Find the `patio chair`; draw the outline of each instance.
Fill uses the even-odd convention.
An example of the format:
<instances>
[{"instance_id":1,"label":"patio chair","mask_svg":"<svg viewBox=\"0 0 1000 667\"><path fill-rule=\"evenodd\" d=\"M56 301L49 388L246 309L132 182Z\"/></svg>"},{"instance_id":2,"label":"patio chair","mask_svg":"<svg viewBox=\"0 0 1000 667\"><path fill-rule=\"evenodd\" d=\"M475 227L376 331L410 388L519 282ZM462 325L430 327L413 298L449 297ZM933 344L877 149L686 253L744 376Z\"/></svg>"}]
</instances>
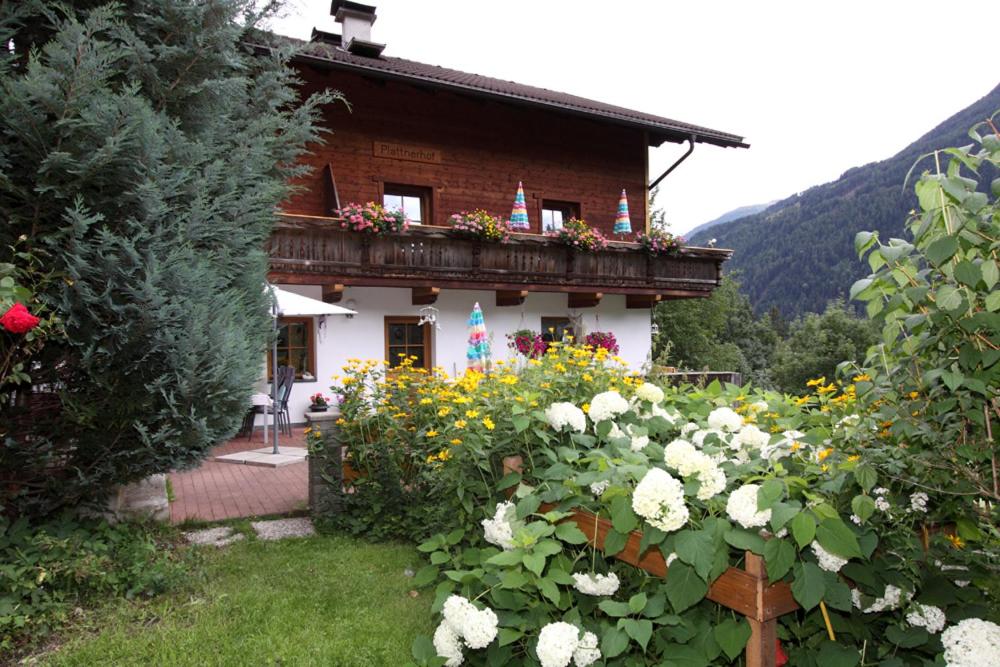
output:
<instances>
[{"instance_id":1,"label":"patio chair","mask_svg":"<svg viewBox=\"0 0 1000 667\"><path fill-rule=\"evenodd\" d=\"M251 407L245 417L241 433L246 432L248 439L252 439L254 429L255 419L258 414L275 415L273 422L275 427L281 429L281 434L292 435L288 406L288 401L295 376L295 368L286 366L279 366L277 370L277 402L273 405L256 405Z\"/></svg>"}]
</instances>

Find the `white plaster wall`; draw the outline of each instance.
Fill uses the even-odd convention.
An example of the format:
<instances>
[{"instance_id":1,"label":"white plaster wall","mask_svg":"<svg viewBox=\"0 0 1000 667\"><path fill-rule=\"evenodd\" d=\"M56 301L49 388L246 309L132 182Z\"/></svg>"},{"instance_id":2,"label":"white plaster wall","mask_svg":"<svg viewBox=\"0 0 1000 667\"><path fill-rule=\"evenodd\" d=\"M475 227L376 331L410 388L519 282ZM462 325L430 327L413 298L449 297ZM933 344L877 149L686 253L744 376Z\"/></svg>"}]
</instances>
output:
<instances>
[{"instance_id":1,"label":"white plaster wall","mask_svg":"<svg viewBox=\"0 0 1000 667\"><path fill-rule=\"evenodd\" d=\"M442 367L450 374L464 370L468 333L466 321L477 300L483 310L486 325L491 337L494 359L510 358L515 355L507 346L506 334L521 328L540 330L540 317L563 317L581 314L584 332L599 330L613 332L618 339L621 355L636 371L646 362L651 349L649 309L626 310L624 295L606 295L598 307L570 311L567 307L567 295L554 293L530 293L521 307L496 307L494 291L442 290L437 302L439 328L432 333L432 363ZM290 398L289 411L293 423L303 422L310 395L320 392L328 395L333 376L339 373L348 358L382 359L385 353L384 316L418 316L421 307L411 305L411 292L408 288L346 287L340 306L351 300L358 313L355 317L332 316L316 319L317 380L313 382L296 382ZM279 285L283 289L312 298L321 299L321 286Z\"/></svg>"}]
</instances>

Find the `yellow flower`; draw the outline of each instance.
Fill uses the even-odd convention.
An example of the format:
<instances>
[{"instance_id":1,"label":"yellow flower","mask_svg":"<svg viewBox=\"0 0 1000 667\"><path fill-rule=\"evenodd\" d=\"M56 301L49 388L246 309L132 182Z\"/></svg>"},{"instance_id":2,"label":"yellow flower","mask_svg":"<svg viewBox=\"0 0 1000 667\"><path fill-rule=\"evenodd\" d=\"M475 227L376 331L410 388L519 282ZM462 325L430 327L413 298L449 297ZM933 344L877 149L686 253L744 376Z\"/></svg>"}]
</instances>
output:
<instances>
[{"instance_id":1,"label":"yellow flower","mask_svg":"<svg viewBox=\"0 0 1000 667\"><path fill-rule=\"evenodd\" d=\"M551 388L551 383L547 382L544 382L540 384L540 387L543 389L547 389Z\"/></svg>"},{"instance_id":2,"label":"yellow flower","mask_svg":"<svg viewBox=\"0 0 1000 667\"><path fill-rule=\"evenodd\" d=\"M438 434L438 432L434 430L430 430L425 433L426 437L436 437Z\"/></svg>"},{"instance_id":3,"label":"yellow flower","mask_svg":"<svg viewBox=\"0 0 1000 667\"><path fill-rule=\"evenodd\" d=\"M836 385L832 384L828 384L830 385L822 386L817 388L817 393L824 394L831 393L836 391Z\"/></svg>"},{"instance_id":4,"label":"yellow flower","mask_svg":"<svg viewBox=\"0 0 1000 667\"><path fill-rule=\"evenodd\" d=\"M529 405L531 406L529 407L537 407L538 405L538 401L536 400L532 400Z\"/></svg>"},{"instance_id":5,"label":"yellow flower","mask_svg":"<svg viewBox=\"0 0 1000 667\"><path fill-rule=\"evenodd\" d=\"M807 387L813 387L822 386L826 384L826 380L825 376L818 378L809 380L806 384Z\"/></svg>"},{"instance_id":6,"label":"yellow flower","mask_svg":"<svg viewBox=\"0 0 1000 667\"><path fill-rule=\"evenodd\" d=\"M854 462L859 460L860 459L860 455L851 455L846 459L850 462Z\"/></svg>"},{"instance_id":7,"label":"yellow flower","mask_svg":"<svg viewBox=\"0 0 1000 667\"><path fill-rule=\"evenodd\" d=\"M451 458L451 454L449 450L445 449L439 452L437 456L440 461L445 461Z\"/></svg>"},{"instance_id":8,"label":"yellow flower","mask_svg":"<svg viewBox=\"0 0 1000 667\"><path fill-rule=\"evenodd\" d=\"M811 400L811 396L802 396L794 401L796 406L801 406L807 403Z\"/></svg>"},{"instance_id":9,"label":"yellow flower","mask_svg":"<svg viewBox=\"0 0 1000 667\"><path fill-rule=\"evenodd\" d=\"M423 405L428 405L433 403L433 400L429 398L424 398L420 400L420 404Z\"/></svg>"},{"instance_id":10,"label":"yellow flower","mask_svg":"<svg viewBox=\"0 0 1000 667\"><path fill-rule=\"evenodd\" d=\"M796 441L793 441L790 447L791 451L797 451L801 448L802 444Z\"/></svg>"},{"instance_id":11,"label":"yellow flower","mask_svg":"<svg viewBox=\"0 0 1000 667\"><path fill-rule=\"evenodd\" d=\"M782 431L781 427L777 425L772 425L769 430L772 433L777 433Z\"/></svg>"},{"instance_id":12,"label":"yellow flower","mask_svg":"<svg viewBox=\"0 0 1000 667\"><path fill-rule=\"evenodd\" d=\"M408 416L407 413L403 412L397 412L396 414L392 415L392 418L396 419L405 418Z\"/></svg>"},{"instance_id":13,"label":"yellow flower","mask_svg":"<svg viewBox=\"0 0 1000 667\"><path fill-rule=\"evenodd\" d=\"M490 417L485 417L482 421L483 425L489 430L494 430L495 424Z\"/></svg>"},{"instance_id":14,"label":"yellow flower","mask_svg":"<svg viewBox=\"0 0 1000 667\"><path fill-rule=\"evenodd\" d=\"M499 381L503 384L510 385L514 385L518 383L518 377L514 375L509 375L509 374L500 378Z\"/></svg>"},{"instance_id":15,"label":"yellow flower","mask_svg":"<svg viewBox=\"0 0 1000 667\"><path fill-rule=\"evenodd\" d=\"M954 548L959 549L964 548L965 544L961 537L956 534L947 534L946 536L951 543Z\"/></svg>"},{"instance_id":16,"label":"yellow flower","mask_svg":"<svg viewBox=\"0 0 1000 667\"><path fill-rule=\"evenodd\" d=\"M589 383L593 381L593 376L586 372L581 375L581 377L584 381Z\"/></svg>"},{"instance_id":17,"label":"yellow flower","mask_svg":"<svg viewBox=\"0 0 1000 667\"><path fill-rule=\"evenodd\" d=\"M447 416L450 413L451 409L449 406L444 406L439 409L437 413L438 416L441 417Z\"/></svg>"},{"instance_id":18,"label":"yellow flower","mask_svg":"<svg viewBox=\"0 0 1000 667\"><path fill-rule=\"evenodd\" d=\"M455 422L454 426L460 429L461 429L466 427L467 423L465 420L460 419Z\"/></svg>"},{"instance_id":19,"label":"yellow flower","mask_svg":"<svg viewBox=\"0 0 1000 667\"><path fill-rule=\"evenodd\" d=\"M826 472L828 472L829 468L830 467L826 464L823 464L821 467L821 471L825 473Z\"/></svg>"},{"instance_id":20,"label":"yellow flower","mask_svg":"<svg viewBox=\"0 0 1000 667\"><path fill-rule=\"evenodd\" d=\"M477 410L472 410L470 409L465 412L466 417L470 419L474 419L479 416L479 411Z\"/></svg>"},{"instance_id":21,"label":"yellow flower","mask_svg":"<svg viewBox=\"0 0 1000 667\"><path fill-rule=\"evenodd\" d=\"M590 405L589 403L585 403L581 406L581 410L585 413L589 413Z\"/></svg>"},{"instance_id":22,"label":"yellow flower","mask_svg":"<svg viewBox=\"0 0 1000 667\"><path fill-rule=\"evenodd\" d=\"M919 392L915 391L911 391L908 395L911 400L916 400L919 396Z\"/></svg>"},{"instance_id":23,"label":"yellow flower","mask_svg":"<svg viewBox=\"0 0 1000 667\"><path fill-rule=\"evenodd\" d=\"M556 363L553 368L557 371L561 373L565 373L567 370L566 366L561 363Z\"/></svg>"},{"instance_id":24,"label":"yellow flower","mask_svg":"<svg viewBox=\"0 0 1000 667\"><path fill-rule=\"evenodd\" d=\"M303 430L303 434L306 435L310 434L312 431L313 430L312 427L308 427Z\"/></svg>"},{"instance_id":25,"label":"yellow flower","mask_svg":"<svg viewBox=\"0 0 1000 667\"><path fill-rule=\"evenodd\" d=\"M451 446L452 445L456 445L454 446L460 445L462 444L462 440L458 438L455 438L450 441Z\"/></svg>"},{"instance_id":26,"label":"yellow flower","mask_svg":"<svg viewBox=\"0 0 1000 667\"><path fill-rule=\"evenodd\" d=\"M832 448L827 448L818 452L817 456L819 461L823 461L827 458L833 453L834 449Z\"/></svg>"},{"instance_id":27,"label":"yellow flower","mask_svg":"<svg viewBox=\"0 0 1000 667\"><path fill-rule=\"evenodd\" d=\"M871 382L871 377L867 373L863 373L856 376L851 380L856 383L859 382Z\"/></svg>"},{"instance_id":28,"label":"yellow flower","mask_svg":"<svg viewBox=\"0 0 1000 667\"><path fill-rule=\"evenodd\" d=\"M524 398L520 396L518 396L514 398L515 401L520 403L523 402L524 402Z\"/></svg>"},{"instance_id":29,"label":"yellow flower","mask_svg":"<svg viewBox=\"0 0 1000 667\"><path fill-rule=\"evenodd\" d=\"M338 425L342 425L347 423L345 419L343 418L338 418L335 423Z\"/></svg>"}]
</instances>

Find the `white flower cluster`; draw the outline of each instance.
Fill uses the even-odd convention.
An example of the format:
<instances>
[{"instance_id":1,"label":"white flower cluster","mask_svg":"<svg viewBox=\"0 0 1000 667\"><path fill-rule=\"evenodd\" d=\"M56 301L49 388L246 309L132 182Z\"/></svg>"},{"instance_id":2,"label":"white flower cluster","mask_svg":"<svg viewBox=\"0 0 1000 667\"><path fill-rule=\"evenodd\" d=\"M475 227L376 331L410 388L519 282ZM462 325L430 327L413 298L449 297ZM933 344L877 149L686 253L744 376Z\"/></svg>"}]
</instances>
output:
<instances>
[{"instance_id":1,"label":"white flower cluster","mask_svg":"<svg viewBox=\"0 0 1000 667\"><path fill-rule=\"evenodd\" d=\"M700 486L697 495L698 500L708 500L724 490L726 482L725 474L711 457L700 451L687 441L682 439L676 439L667 445L664 450L664 459L667 466L676 470L683 477L697 476Z\"/></svg>"},{"instance_id":2,"label":"white flower cluster","mask_svg":"<svg viewBox=\"0 0 1000 667\"><path fill-rule=\"evenodd\" d=\"M885 590L882 596L874 600L870 606L863 608L861 602L861 592L857 589L852 589L851 593L854 606L866 613L874 613L896 609L900 606L904 599L904 594L902 589L891 584L886 586ZM912 598L913 593L907 593L905 596L906 601Z\"/></svg>"},{"instance_id":3,"label":"white flower cluster","mask_svg":"<svg viewBox=\"0 0 1000 667\"><path fill-rule=\"evenodd\" d=\"M722 431L715 429L709 429L705 430L699 429L692 434L692 442L699 447L704 447L705 441L708 436L713 435L717 436L721 441L725 435Z\"/></svg>"},{"instance_id":4,"label":"white flower cluster","mask_svg":"<svg viewBox=\"0 0 1000 667\"><path fill-rule=\"evenodd\" d=\"M628 402L616 391L607 391L593 397L590 403L589 415L594 424L611 419L616 416L625 413L629 408Z\"/></svg>"},{"instance_id":5,"label":"white flower cluster","mask_svg":"<svg viewBox=\"0 0 1000 667\"><path fill-rule=\"evenodd\" d=\"M606 575L600 574L574 573L572 576L574 580L574 588L585 595L600 596L611 596L618 590L620 583L618 576L613 572Z\"/></svg>"},{"instance_id":6,"label":"white flower cluster","mask_svg":"<svg viewBox=\"0 0 1000 667\"><path fill-rule=\"evenodd\" d=\"M924 605L920 603L915 603L906 616L906 620L910 625L925 628L930 634L937 634L944 628L946 621L945 613L938 607L930 605Z\"/></svg>"},{"instance_id":7,"label":"white flower cluster","mask_svg":"<svg viewBox=\"0 0 1000 667\"><path fill-rule=\"evenodd\" d=\"M632 499L632 507L634 512L645 519L651 525L665 532L676 531L688 522L689 512L684 500L682 483L660 468L651 468L635 488Z\"/></svg>"},{"instance_id":8,"label":"white flower cluster","mask_svg":"<svg viewBox=\"0 0 1000 667\"><path fill-rule=\"evenodd\" d=\"M713 429L730 432L735 432L741 429L743 425L743 419L733 409L726 407L721 407L712 411L708 417L708 426Z\"/></svg>"},{"instance_id":9,"label":"white flower cluster","mask_svg":"<svg viewBox=\"0 0 1000 667\"><path fill-rule=\"evenodd\" d=\"M747 424L741 428L734 438L730 446L734 449L761 449L769 443L770 435L762 431L754 424Z\"/></svg>"},{"instance_id":10,"label":"white flower cluster","mask_svg":"<svg viewBox=\"0 0 1000 667\"><path fill-rule=\"evenodd\" d=\"M928 494L921 492L915 492L910 497L910 512L927 513L927 505L929 498Z\"/></svg>"},{"instance_id":11,"label":"white flower cluster","mask_svg":"<svg viewBox=\"0 0 1000 667\"><path fill-rule=\"evenodd\" d=\"M762 447L760 453L762 457L771 461L776 461L790 454L798 441L806 435L804 433L796 430L787 430L782 433L780 439L773 444L768 443Z\"/></svg>"},{"instance_id":12,"label":"white flower cluster","mask_svg":"<svg viewBox=\"0 0 1000 667\"><path fill-rule=\"evenodd\" d=\"M630 449L633 451L640 451L648 445L650 441L649 437L646 435L637 435L633 430L633 425L627 425L625 429L626 434L630 437Z\"/></svg>"},{"instance_id":13,"label":"white flower cluster","mask_svg":"<svg viewBox=\"0 0 1000 667\"><path fill-rule=\"evenodd\" d=\"M567 667L572 662L578 667L588 667L599 659L601 655L598 645L597 636L591 632L585 632L581 638L579 629L574 625L563 622L545 624L540 633L536 650L536 654L542 667Z\"/></svg>"},{"instance_id":14,"label":"white flower cluster","mask_svg":"<svg viewBox=\"0 0 1000 667\"><path fill-rule=\"evenodd\" d=\"M433 643L438 656L447 658L446 667L456 667L464 662L463 648L480 649L484 648L496 638L498 627L498 617L489 607L479 611L469 600L457 595L452 595L445 601L442 612L444 618L435 631L433 638Z\"/></svg>"},{"instance_id":15,"label":"white flower cluster","mask_svg":"<svg viewBox=\"0 0 1000 667\"><path fill-rule=\"evenodd\" d=\"M879 487L872 490L872 492L875 496L875 506L878 511L885 512L889 510L891 506L885 497L890 492L885 487Z\"/></svg>"},{"instance_id":16,"label":"white flower cluster","mask_svg":"<svg viewBox=\"0 0 1000 667\"><path fill-rule=\"evenodd\" d=\"M596 497L600 497L607 489L610 485L610 481L606 480L601 481L592 483L589 488L592 494Z\"/></svg>"},{"instance_id":17,"label":"white flower cluster","mask_svg":"<svg viewBox=\"0 0 1000 667\"><path fill-rule=\"evenodd\" d=\"M644 383L638 387L635 396L641 400L654 404L660 403L664 398L664 393L661 388L653 384L648 383Z\"/></svg>"},{"instance_id":18,"label":"white flower cluster","mask_svg":"<svg viewBox=\"0 0 1000 667\"><path fill-rule=\"evenodd\" d=\"M554 430L561 431L568 426L570 430L580 433L586 431L586 418L585 414L582 410L571 403L565 402L557 402L549 406L545 411L546 420Z\"/></svg>"},{"instance_id":19,"label":"white flower cluster","mask_svg":"<svg viewBox=\"0 0 1000 667\"><path fill-rule=\"evenodd\" d=\"M732 492L728 500L726 510L729 517L747 529L764 526L770 520L772 512L770 508L763 511L758 511L757 498L759 486L755 484L747 484Z\"/></svg>"},{"instance_id":20,"label":"white flower cluster","mask_svg":"<svg viewBox=\"0 0 1000 667\"><path fill-rule=\"evenodd\" d=\"M496 504L494 517L490 519L485 519L481 522L484 530L484 539L488 542L507 550L513 549L513 529L512 520L515 510L514 504L508 501Z\"/></svg>"},{"instance_id":21,"label":"white flower cluster","mask_svg":"<svg viewBox=\"0 0 1000 667\"><path fill-rule=\"evenodd\" d=\"M944 658L948 667L992 667L1000 663L1000 626L992 622L974 618L969 618L949 627L942 633L941 640L944 647Z\"/></svg>"},{"instance_id":22,"label":"white flower cluster","mask_svg":"<svg viewBox=\"0 0 1000 667\"><path fill-rule=\"evenodd\" d=\"M768 404L764 401L758 401L749 404L748 407L753 413L762 412L768 410Z\"/></svg>"},{"instance_id":23,"label":"white flower cluster","mask_svg":"<svg viewBox=\"0 0 1000 667\"><path fill-rule=\"evenodd\" d=\"M840 557L825 550L815 539L811 544L811 548L817 559L819 567L824 570L835 573L840 571L843 566L847 564L848 560Z\"/></svg>"}]
</instances>

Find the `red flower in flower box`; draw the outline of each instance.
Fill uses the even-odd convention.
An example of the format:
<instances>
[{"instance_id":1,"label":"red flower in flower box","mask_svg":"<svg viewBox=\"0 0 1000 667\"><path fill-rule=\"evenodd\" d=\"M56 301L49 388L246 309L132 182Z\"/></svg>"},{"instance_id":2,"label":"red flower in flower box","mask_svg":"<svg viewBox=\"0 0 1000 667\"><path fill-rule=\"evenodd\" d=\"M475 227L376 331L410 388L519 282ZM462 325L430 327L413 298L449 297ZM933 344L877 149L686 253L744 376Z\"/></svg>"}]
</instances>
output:
<instances>
[{"instance_id":1,"label":"red flower in flower box","mask_svg":"<svg viewBox=\"0 0 1000 667\"><path fill-rule=\"evenodd\" d=\"M17 334L22 334L28 332L39 324L40 318L32 315L24 305L20 303L15 303L12 307L5 312L0 318L0 326L12 333Z\"/></svg>"}]
</instances>

